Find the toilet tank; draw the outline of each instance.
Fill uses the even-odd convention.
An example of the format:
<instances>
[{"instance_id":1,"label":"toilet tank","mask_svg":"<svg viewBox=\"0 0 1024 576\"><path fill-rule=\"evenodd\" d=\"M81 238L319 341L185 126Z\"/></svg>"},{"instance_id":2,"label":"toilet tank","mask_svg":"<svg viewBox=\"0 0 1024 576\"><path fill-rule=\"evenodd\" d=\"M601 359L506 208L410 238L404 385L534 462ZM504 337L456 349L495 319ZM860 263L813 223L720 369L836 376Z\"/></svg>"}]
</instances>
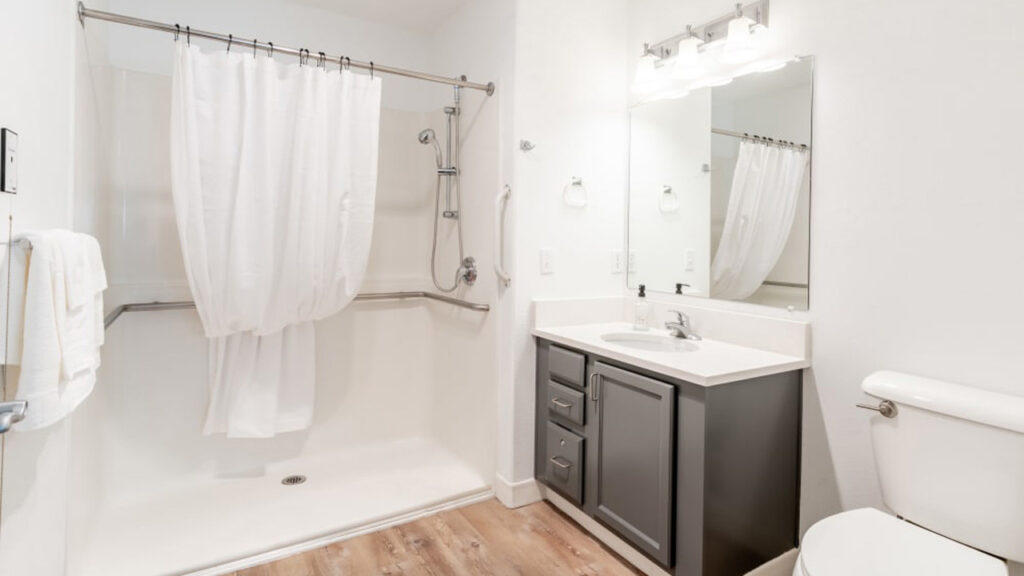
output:
<instances>
[{"instance_id":1,"label":"toilet tank","mask_svg":"<svg viewBox=\"0 0 1024 576\"><path fill-rule=\"evenodd\" d=\"M876 413L871 420L871 434L883 498L889 508L903 518L952 539L997 556L1024 563L1024 398L896 372L877 372L864 379L862 390L879 400L889 400L897 406L897 414L891 419Z\"/></svg>"}]
</instances>

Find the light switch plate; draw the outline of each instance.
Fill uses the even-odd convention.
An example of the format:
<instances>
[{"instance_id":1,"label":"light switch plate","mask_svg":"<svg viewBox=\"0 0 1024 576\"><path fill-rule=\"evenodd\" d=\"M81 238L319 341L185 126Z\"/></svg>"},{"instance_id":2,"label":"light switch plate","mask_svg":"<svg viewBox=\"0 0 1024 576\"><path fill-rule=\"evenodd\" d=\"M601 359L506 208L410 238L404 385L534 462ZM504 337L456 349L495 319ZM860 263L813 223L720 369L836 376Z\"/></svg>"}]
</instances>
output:
<instances>
[{"instance_id":1,"label":"light switch plate","mask_svg":"<svg viewBox=\"0 0 1024 576\"><path fill-rule=\"evenodd\" d=\"M544 275L553 274L552 257L552 250L549 248L542 248L540 251L540 273Z\"/></svg>"},{"instance_id":2,"label":"light switch plate","mask_svg":"<svg viewBox=\"0 0 1024 576\"><path fill-rule=\"evenodd\" d=\"M3 154L2 162L0 162L0 191L13 194L17 193L17 133L5 128L0 130L0 150Z\"/></svg>"},{"instance_id":3,"label":"light switch plate","mask_svg":"<svg viewBox=\"0 0 1024 576\"><path fill-rule=\"evenodd\" d=\"M623 272L624 264L624 256L623 251L619 250L612 250L612 259L611 270L612 274L620 274Z\"/></svg>"}]
</instances>

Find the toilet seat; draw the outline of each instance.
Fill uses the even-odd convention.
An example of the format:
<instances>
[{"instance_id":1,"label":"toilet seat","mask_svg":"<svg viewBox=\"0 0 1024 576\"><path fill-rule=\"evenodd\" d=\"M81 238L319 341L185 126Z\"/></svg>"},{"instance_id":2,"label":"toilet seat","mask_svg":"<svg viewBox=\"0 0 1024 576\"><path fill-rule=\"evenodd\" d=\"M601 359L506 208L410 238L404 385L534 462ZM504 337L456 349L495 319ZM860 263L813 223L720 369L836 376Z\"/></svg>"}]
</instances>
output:
<instances>
[{"instance_id":1,"label":"toilet seat","mask_svg":"<svg viewBox=\"0 0 1024 576\"><path fill-rule=\"evenodd\" d=\"M841 513L818 522L808 530L801 545L794 576L1007 576L1007 565L999 559L874 509L865 508Z\"/></svg>"}]
</instances>

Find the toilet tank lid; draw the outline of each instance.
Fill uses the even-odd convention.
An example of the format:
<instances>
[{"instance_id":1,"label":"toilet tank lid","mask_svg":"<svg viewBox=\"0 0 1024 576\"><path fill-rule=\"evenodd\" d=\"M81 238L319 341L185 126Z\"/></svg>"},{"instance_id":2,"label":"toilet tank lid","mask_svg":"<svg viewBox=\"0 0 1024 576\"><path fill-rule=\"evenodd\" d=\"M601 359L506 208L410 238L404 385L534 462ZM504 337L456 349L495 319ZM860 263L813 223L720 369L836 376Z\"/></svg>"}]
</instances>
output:
<instances>
[{"instance_id":1,"label":"toilet tank lid","mask_svg":"<svg viewBox=\"0 0 1024 576\"><path fill-rule=\"evenodd\" d=\"M879 371L868 376L862 383L862 389L865 393L900 404L911 406L1024 434L1024 397L996 392L894 371Z\"/></svg>"}]
</instances>

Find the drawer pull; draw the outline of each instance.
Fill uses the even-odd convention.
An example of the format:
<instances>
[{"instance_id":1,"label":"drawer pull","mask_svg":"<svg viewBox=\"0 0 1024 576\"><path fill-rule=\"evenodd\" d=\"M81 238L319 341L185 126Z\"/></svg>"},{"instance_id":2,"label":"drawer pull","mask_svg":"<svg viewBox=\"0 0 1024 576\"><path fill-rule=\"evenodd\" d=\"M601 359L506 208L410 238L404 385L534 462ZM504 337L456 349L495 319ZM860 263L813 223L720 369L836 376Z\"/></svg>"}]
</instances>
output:
<instances>
[{"instance_id":1,"label":"drawer pull","mask_svg":"<svg viewBox=\"0 0 1024 576\"><path fill-rule=\"evenodd\" d=\"M572 463L567 461L563 461L561 457L556 456L549 459L551 463L564 470L567 470L572 467Z\"/></svg>"},{"instance_id":2,"label":"drawer pull","mask_svg":"<svg viewBox=\"0 0 1024 576\"><path fill-rule=\"evenodd\" d=\"M565 401L560 398L555 397L551 399L551 403L560 408L564 409L568 409L572 408L573 404Z\"/></svg>"}]
</instances>

